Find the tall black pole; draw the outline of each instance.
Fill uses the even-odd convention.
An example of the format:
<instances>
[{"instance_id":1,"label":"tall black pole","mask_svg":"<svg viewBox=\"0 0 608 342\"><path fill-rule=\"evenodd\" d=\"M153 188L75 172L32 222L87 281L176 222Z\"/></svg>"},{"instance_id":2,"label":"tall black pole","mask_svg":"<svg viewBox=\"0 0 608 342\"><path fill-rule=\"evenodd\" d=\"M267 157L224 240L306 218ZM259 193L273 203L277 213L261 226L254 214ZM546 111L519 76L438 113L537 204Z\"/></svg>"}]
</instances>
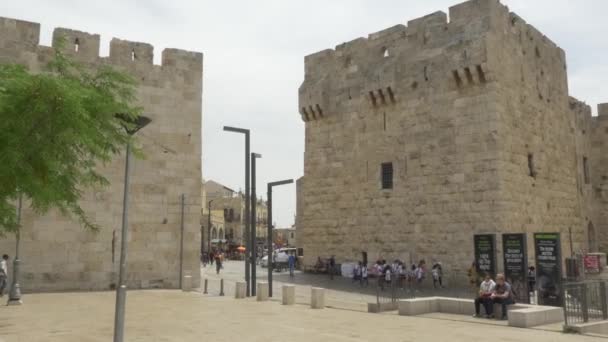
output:
<instances>
[{"instance_id":1,"label":"tall black pole","mask_svg":"<svg viewBox=\"0 0 608 342\"><path fill-rule=\"evenodd\" d=\"M250 227L250 205L249 201L250 197L250 131L246 129L224 126L223 130L226 131L245 134L245 200L244 198L245 206L245 230L244 234L245 246L245 269L246 291L246 296L250 296L250 257L252 244L249 237Z\"/></svg>"},{"instance_id":2,"label":"tall black pole","mask_svg":"<svg viewBox=\"0 0 608 342\"><path fill-rule=\"evenodd\" d=\"M126 284L126 270L128 238L128 227L129 191L130 178L131 142L127 142L126 155L123 198L123 210L121 236L121 248L118 285L116 289L116 303L114 329L114 342L122 342L124 335L124 323L125 311L126 293L127 289Z\"/></svg>"},{"instance_id":3,"label":"tall black pole","mask_svg":"<svg viewBox=\"0 0 608 342\"><path fill-rule=\"evenodd\" d=\"M21 297L21 293L19 281L20 273L20 238L21 228L22 200L23 196L21 193L18 200L17 219L17 223L18 227L16 233L16 243L15 254L13 262L13 276L11 285L9 293L9 299L7 304L12 305L18 305L22 304Z\"/></svg>"},{"instance_id":4,"label":"tall black pole","mask_svg":"<svg viewBox=\"0 0 608 342\"><path fill-rule=\"evenodd\" d=\"M123 342L124 338L124 328L127 287L127 277L126 273L127 265L128 233L129 227L128 220L129 198L130 170L132 141L128 139L126 149L126 153L123 198L123 210L121 232L121 242L119 274L118 284L116 290L115 318L114 325L114 333L113 342ZM133 123L133 127L124 127L127 133L132 136L152 121L151 119L144 116L139 116L135 119L126 118L120 114L115 115L120 117L125 121Z\"/></svg>"},{"instance_id":5,"label":"tall black pole","mask_svg":"<svg viewBox=\"0 0 608 342\"><path fill-rule=\"evenodd\" d=\"M211 207L213 200L209 200L211 201L208 201L208 215L207 234L207 249L206 253L208 253L208 257L211 250L211 234L210 236L211 230Z\"/></svg>"},{"instance_id":6,"label":"tall black pole","mask_svg":"<svg viewBox=\"0 0 608 342\"><path fill-rule=\"evenodd\" d=\"M257 267L256 263L257 255L257 237L256 239L257 231L257 212L256 207L257 203L256 184L256 159L261 158L261 154L251 153L251 201L250 199L251 207L251 228L250 237L252 249L251 250L251 295L254 296L256 295L256 282L257 280L256 275Z\"/></svg>"},{"instance_id":7,"label":"tall black pole","mask_svg":"<svg viewBox=\"0 0 608 342\"><path fill-rule=\"evenodd\" d=\"M272 187L282 185L289 184L293 183L293 179L286 180L268 183L267 188L267 214L268 212L267 220L268 218L267 227L268 259L268 275L269 297L272 297L272 276L273 264L274 262L273 257L272 234L272 227L273 229L272 220Z\"/></svg>"},{"instance_id":8,"label":"tall black pole","mask_svg":"<svg viewBox=\"0 0 608 342\"><path fill-rule=\"evenodd\" d=\"M257 223L256 216L257 218L256 211L256 153L251 153L251 196L250 200L251 212L251 229L250 233L251 249L251 295L256 297L256 237L256 227Z\"/></svg>"},{"instance_id":9,"label":"tall black pole","mask_svg":"<svg viewBox=\"0 0 608 342\"><path fill-rule=\"evenodd\" d=\"M267 265L268 273L268 287L269 297L272 297L272 275L274 263L273 256L272 233L272 185L270 182L267 186L267 239L268 261Z\"/></svg>"},{"instance_id":10,"label":"tall black pole","mask_svg":"<svg viewBox=\"0 0 608 342\"><path fill-rule=\"evenodd\" d=\"M250 296L250 262L251 248L252 244L248 236L250 229L250 205L249 201L250 195L250 135L248 130L245 134L246 136L246 146L245 173L245 239L246 243L245 264L245 275L247 288L246 292L246 296Z\"/></svg>"}]
</instances>

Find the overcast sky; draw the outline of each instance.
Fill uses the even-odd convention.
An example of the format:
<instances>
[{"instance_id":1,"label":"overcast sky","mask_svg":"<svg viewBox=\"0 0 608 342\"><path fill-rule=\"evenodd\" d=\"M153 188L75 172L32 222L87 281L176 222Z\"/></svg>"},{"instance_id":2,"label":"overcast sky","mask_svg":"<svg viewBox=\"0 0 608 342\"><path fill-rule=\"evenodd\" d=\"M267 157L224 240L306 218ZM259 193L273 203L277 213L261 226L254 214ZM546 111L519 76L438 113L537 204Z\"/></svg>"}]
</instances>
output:
<instances>
[{"instance_id":1,"label":"overcast sky","mask_svg":"<svg viewBox=\"0 0 608 342\"><path fill-rule=\"evenodd\" d=\"M244 188L244 145L241 136L222 132L222 125L238 126L252 130L252 150L264 155L258 162L258 194L265 196L266 182L290 178L298 179L303 173L304 125L298 114L297 91L303 79L304 56L383 29L440 10L447 12L449 6L462 1L456 0L311 0L303 1L273 0L246 1L166 0L1 0L0 16L9 17L41 23L41 44L50 45L52 28L60 26L100 34L102 39L102 55L108 55L109 40L113 37L150 43L155 47L155 62L159 64L162 48L171 47L204 52L203 135L203 176L235 189ZM563 48L568 56L570 94L595 107L597 103L608 102L608 94L601 93L608 83L608 21L604 18L608 10L608 0L502 0L505 4ZM279 226L292 225L295 212L295 185L278 187L275 192L274 217Z\"/></svg>"}]
</instances>

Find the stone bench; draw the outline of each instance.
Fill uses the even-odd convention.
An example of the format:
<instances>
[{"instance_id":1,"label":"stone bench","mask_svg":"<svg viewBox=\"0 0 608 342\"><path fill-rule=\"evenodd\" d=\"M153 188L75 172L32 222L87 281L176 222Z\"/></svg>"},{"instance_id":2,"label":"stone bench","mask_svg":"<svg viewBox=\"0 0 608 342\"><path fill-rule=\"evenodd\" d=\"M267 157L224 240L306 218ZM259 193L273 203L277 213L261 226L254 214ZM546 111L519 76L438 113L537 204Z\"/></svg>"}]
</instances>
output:
<instances>
[{"instance_id":1,"label":"stone bench","mask_svg":"<svg viewBox=\"0 0 608 342\"><path fill-rule=\"evenodd\" d=\"M507 314L511 314L509 313L514 310L526 309L532 307L537 307L536 305L517 303L513 304L507 305ZM502 305L500 303L496 303L494 304L493 305L493 313L496 319L501 319L503 315L502 309Z\"/></svg>"},{"instance_id":2,"label":"stone bench","mask_svg":"<svg viewBox=\"0 0 608 342\"><path fill-rule=\"evenodd\" d=\"M525 328L554 323L563 322L564 318L563 308L559 307L543 306L533 306L525 308L508 310L508 321L509 326Z\"/></svg>"},{"instance_id":3,"label":"stone bench","mask_svg":"<svg viewBox=\"0 0 608 342\"><path fill-rule=\"evenodd\" d=\"M474 315L474 299L468 299L441 297L426 297L424 298L405 299L398 302L399 315L410 316L420 315L437 312L443 313L463 315ZM559 307L541 306L525 304L514 304L508 306L508 314L509 326L518 327L530 327L540 325L555 323L563 321L563 309ZM499 318L502 316L502 308L500 304L495 304L495 316Z\"/></svg>"}]
</instances>

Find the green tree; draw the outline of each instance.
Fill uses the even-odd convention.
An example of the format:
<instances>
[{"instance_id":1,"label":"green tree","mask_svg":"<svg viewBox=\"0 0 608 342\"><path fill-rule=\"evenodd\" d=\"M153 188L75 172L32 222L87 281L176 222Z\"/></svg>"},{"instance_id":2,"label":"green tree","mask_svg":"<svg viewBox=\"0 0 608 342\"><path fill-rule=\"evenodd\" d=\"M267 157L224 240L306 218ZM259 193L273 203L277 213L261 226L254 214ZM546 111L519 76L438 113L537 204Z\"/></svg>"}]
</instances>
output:
<instances>
[{"instance_id":1,"label":"green tree","mask_svg":"<svg viewBox=\"0 0 608 342\"><path fill-rule=\"evenodd\" d=\"M36 213L43 214L54 208L79 220L84 227L92 229L98 228L87 216L79 204L83 191L88 188L108 185L108 180L96 171L96 166L107 163L124 148L130 137L125 131L142 110L135 105L135 82L131 77L107 66L91 69L78 64L56 49L54 57L42 73L31 73L23 66L10 64L0 65L0 235L17 229L15 204L20 195L29 202Z\"/></svg>"}]
</instances>

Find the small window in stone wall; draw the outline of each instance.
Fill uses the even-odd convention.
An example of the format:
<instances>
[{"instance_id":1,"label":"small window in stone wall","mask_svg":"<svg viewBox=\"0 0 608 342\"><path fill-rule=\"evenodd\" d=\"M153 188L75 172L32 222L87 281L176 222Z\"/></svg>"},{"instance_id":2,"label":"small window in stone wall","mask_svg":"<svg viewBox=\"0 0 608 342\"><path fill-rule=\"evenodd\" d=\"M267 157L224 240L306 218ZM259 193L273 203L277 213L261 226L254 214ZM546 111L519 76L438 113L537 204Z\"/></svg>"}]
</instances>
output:
<instances>
[{"instance_id":1,"label":"small window in stone wall","mask_svg":"<svg viewBox=\"0 0 608 342\"><path fill-rule=\"evenodd\" d=\"M381 166L381 177L382 189L392 189L393 187L393 167L392 163L388 162L386 163L382 163Z\"/></svg>"},{"instance_id":2,"label":"small window in stone wall","mask_svg":"<svg viewBox=\"0 0 608 342\"><path fill-rule=\"evenodd\" d=\"M304 253L303 248L298 248L297 251L299 257L305 256L304 255Z\"/></svg>"},{"instance_id":3,"label":"small window in stone wall","mask_svg":"<svg viewBox=\"0 0 608 342\"><path fill-rule=\"evenodd\" d=\"M531 153L529 153L527 157L528 162L529 176L536 178L537 173L535 169L534 159L534 155Z\"/></svg>"},{"instance_id":4,"label":"small window in stone wall","mask_svg":"<svg viewBox=\"0 0 608 342\"><path fill-rule=\"evenodd\" d=\"M585 185L590 183L590 176L589 172L588 159L587 157L583 157L583 173Z\"/></svg>"}]
</instances>

